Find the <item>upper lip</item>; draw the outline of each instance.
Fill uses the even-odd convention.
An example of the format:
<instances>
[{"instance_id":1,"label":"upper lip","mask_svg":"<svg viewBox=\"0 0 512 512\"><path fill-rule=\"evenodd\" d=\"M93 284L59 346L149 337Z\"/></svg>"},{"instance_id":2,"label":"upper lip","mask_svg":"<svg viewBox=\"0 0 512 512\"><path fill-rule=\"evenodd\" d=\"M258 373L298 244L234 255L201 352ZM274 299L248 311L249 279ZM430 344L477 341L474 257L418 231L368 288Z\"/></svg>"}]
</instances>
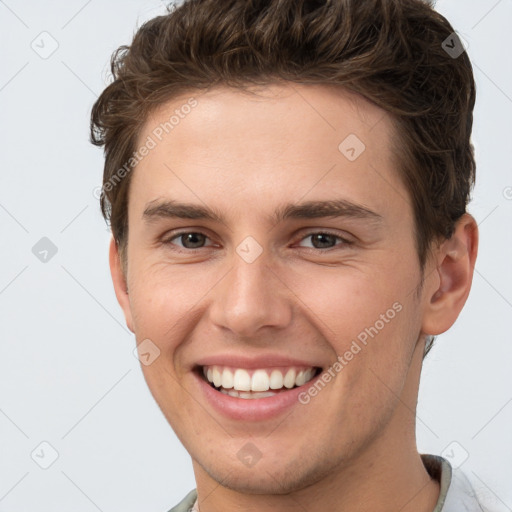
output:
<instances>
[{"instance_id":1,"label":"upper lip","mask_svg":"<svg viewBox=\"0 0 512 512\"><path fill-rule=\"evenodd\" d=\"M291 367L295 366L302 367L321 367L323 366L314 362L291 358L276 354L264 354L253 357L231 354L219 354L214 356L204 357L196 362L196 366L211 366L215 365L222 366L227 366L235 368L240 368L253 369L275 367Z\"/></svg>"}]
</instances>

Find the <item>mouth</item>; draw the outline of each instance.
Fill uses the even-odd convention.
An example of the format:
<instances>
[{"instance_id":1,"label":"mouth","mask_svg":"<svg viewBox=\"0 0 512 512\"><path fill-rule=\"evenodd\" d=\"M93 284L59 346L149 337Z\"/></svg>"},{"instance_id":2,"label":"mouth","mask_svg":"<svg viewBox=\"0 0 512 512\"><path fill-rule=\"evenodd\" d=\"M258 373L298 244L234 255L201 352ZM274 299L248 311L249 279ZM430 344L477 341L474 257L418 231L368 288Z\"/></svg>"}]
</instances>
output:
<instances>
[{"instance_id":1,"label":"mouth","mask_svg":"<svg viewBox=\"0 0 512 512\"><path fill-rule=\"evenodd\" d=\"M212 388L216 391L234 398L249 399L262 399L269 398L305 385L312 380L322 372L322 367L300 367L296 366L286 367L276 367L252 369L216 365L200 366L196 368L198 375Z\"/></svg>"}]
</instances>

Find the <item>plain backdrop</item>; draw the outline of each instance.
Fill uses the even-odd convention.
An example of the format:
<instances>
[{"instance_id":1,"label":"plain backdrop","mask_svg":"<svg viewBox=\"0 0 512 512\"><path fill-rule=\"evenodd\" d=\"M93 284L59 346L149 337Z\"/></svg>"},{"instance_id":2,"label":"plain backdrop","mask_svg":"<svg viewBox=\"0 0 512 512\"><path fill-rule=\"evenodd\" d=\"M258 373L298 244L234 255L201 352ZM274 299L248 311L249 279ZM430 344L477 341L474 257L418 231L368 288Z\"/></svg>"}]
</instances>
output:
<instances>
[{"instance_id":1,"label":"plain backdrop","mask_svg":"<svg viewBox=\"0 0 512 512\"><path fill-rule=\"evenodd\" d=\"M1 132L0 203L0 511L19 512L167 511L195 486L190 460L153 400L133 352L135 340L127 329L113 292L107 262L109 235L93 191L101 184L103 153L88 142L90 108L109 80L108 65L111 53L121 44L129 44L136 28L145 20L165 12L165 4L156 0L57 0L47 2L0 0L0 45L2 49L0 79ZM467 43L478 87L473 140L477 159L477 183L470 209L480 225L480 248L471 295L460 318L449 332L439 337L424 366L419 397L417 434L419 451L444 455L463 470L474 484L503 511L512 510L512 342L512 172L512 74L510 52L512 45L512 2L508 0L444 0L436 4Z\"/></svg>"}]
</instances>

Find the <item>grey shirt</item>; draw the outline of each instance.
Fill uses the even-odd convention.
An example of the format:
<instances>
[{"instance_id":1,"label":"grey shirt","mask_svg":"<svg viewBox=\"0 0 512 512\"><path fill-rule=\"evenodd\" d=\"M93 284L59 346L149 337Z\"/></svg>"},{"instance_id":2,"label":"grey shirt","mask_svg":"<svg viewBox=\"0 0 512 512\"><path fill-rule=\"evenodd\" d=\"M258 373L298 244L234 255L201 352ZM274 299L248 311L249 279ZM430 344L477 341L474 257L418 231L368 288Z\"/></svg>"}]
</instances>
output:
<instances>
[{"instance_id":1,"label":"grey shirt","mask_svg":"<svg viewBox=\"0 0 512 512\"><path fill-rule=\"evenodd\" d=\"M448 460L440 456L427 454L420 454L425 467L432 478L436 480L440 483L440 493L439 498L433 512L486 512L478 500L474 491L468 479L460 469L453 469ZM189 512L197 510L197 495L196 488L188 493L182 501L168 512Z\"/></svg>"}]
</instances>

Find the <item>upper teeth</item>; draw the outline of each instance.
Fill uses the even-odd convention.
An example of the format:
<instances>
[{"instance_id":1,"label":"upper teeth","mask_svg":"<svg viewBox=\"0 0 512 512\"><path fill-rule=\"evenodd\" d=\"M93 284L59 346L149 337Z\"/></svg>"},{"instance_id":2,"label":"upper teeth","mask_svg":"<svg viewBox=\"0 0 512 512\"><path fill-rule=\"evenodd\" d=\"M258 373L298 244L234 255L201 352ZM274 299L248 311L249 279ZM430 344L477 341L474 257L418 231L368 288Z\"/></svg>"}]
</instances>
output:
<instances>
[{"instance_id":1,"label":"upper teeth","mask_svg":"<svg viewBox=\"0 0 512 512\"><path fill-rule=\"evenodd\" d=\"M296 368L294 367L282 370L277 368L249 370L238 368L225 367L215 365L203 367L203 372L208 381L218 387L229 389L233 388L239 391L256 391L254 392L266 391L270 389L280 389L284 387L289 389L295 386L301 386L313 378L315 374L315 368Z\"/></svg>"}]
</instances>

